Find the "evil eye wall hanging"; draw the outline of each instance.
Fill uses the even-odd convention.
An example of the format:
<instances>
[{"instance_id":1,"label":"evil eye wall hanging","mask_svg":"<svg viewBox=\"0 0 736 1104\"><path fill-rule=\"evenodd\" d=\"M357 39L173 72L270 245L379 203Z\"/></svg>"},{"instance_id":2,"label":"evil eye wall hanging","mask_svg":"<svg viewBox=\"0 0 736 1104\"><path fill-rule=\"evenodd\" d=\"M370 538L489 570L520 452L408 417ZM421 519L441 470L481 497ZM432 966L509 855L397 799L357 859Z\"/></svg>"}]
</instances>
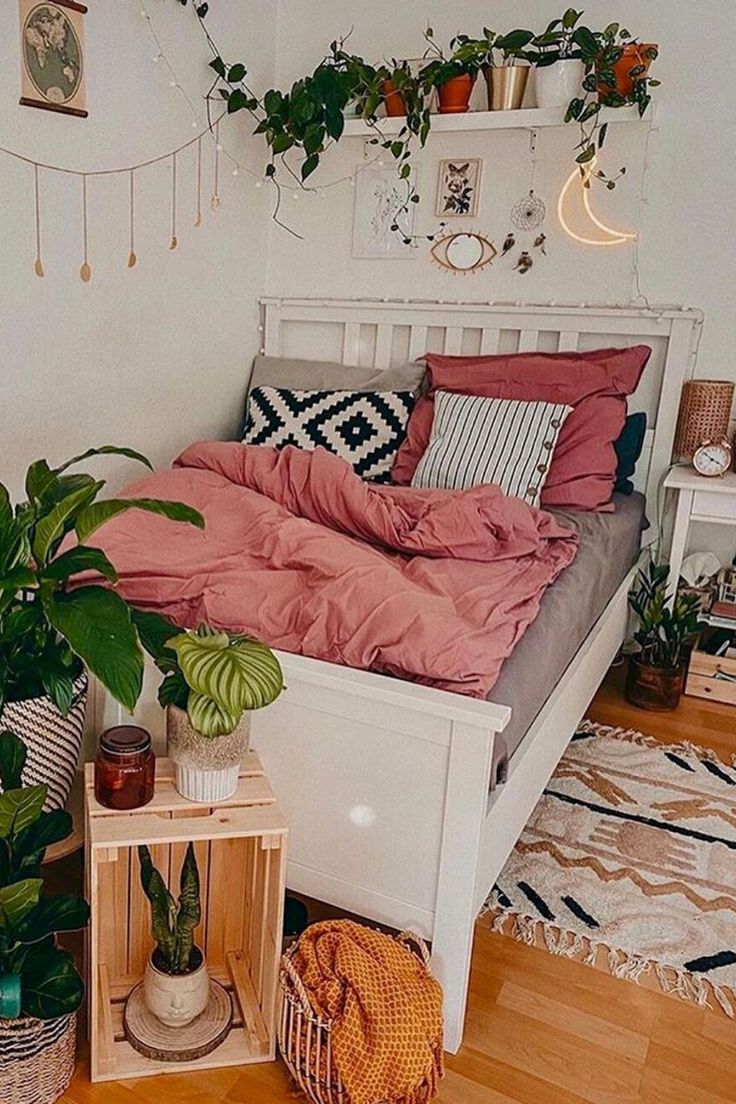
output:
<instances>
[{"instance_id":1,"label":"evil eye wall hanging","mask_svg":"<svg viewBox=\"0 0 736 1104\"><path fill-rule=\"evenodd\" d=\"M455 274L466 274L478 272L487 267L497 255L497 250L493 243L484 235L478 232L461 231L444 234L435 241L431 251L432 260L446 270Z\"/></svg>"}]
</instances>

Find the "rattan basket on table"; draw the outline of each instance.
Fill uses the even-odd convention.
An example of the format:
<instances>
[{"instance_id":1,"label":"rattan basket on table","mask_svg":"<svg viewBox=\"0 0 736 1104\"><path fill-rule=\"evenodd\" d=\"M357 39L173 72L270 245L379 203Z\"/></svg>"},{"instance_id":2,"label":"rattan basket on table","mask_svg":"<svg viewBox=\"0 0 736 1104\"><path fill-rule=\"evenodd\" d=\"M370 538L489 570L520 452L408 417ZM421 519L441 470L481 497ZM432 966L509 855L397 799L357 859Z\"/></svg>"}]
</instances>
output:
<instances>
[{"instance_id":1,"label":"rattan basket on table","mask_svg":"<svg viewBox=\"0 0 736 1104\"><path fill-rule=\"evenodd\" d=\"M727 436L734 393L734 383L729 381L696 379L685 382L682 389L674 446L674 454L677 459L691 458L695 451L707 440L715 441Z\"/></svg>"},{"instance_id":2,"label":"rattan basket on table","mask_svg":"<svg viewBox=\"0 0 736 1104\"><path fill-rule=\"evenodd\" d=\"M281 1055L290 1073L305 1095L315 1104L351 1104L350 1098L341 1081L333 1061L331 1039L332 1022L322 1018L312 1009L307 992L292 962L298 943L294 943L282 957L279 976L281 1003L278 1030L278 1041ZM404 932L394 938L415 953L429 970L429 952L425 943L414 933Z\"/></svg>"},{"instance_id":3,"label":"rattan basket on table","mask_svg":"<svg viewBox=\"0 0 736 1104\"><path fill-rule=\"evenodd\" d=\"M74 1071L76 1047L76 1014L48 1021L29 1019L0 1020L0 1101L4 1104L53 1104L67 1089Z\"/></svg>"}]
</instances>

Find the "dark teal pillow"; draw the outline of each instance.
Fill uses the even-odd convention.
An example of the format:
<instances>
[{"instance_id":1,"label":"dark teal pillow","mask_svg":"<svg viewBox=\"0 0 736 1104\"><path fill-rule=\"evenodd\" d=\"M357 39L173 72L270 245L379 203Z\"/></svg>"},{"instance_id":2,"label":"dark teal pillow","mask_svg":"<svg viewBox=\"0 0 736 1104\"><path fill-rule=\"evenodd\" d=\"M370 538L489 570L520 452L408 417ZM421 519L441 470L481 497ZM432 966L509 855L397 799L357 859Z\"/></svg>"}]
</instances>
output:
<instances>
[{"instance_id":1,"label":"dark teal pillow","mask_svg":"<svg viewBox=\"0 0 736 1104\"><path fill-rule=\"evenodd\" d=\"M624 428L614 444L617 457L617 470L614 490L618 493L630 495L634 489L632 478L643 448L647 425L646 414L642 412L629 415L626 420Z\"/></svg>"}]
</instances>

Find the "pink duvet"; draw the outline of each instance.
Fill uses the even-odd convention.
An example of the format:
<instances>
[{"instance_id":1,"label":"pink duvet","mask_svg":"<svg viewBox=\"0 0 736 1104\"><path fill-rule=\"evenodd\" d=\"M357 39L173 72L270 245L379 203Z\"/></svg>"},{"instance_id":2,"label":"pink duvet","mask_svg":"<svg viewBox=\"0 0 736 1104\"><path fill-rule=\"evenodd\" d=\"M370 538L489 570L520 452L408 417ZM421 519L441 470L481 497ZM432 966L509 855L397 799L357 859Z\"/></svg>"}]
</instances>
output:
<instances>
[{"instance_id":1,"label":"pink duvet","mask_svg":"<svg viewBox=\"0 0 736 1104\"><path fill-rule=\"evenodd\" d=\"M324 451L274 450L231 443L202 443L191 446L178 458L173 469L150 476L129 489L128 496L158 497L186 502L205 514L205 532L135 511L114 519L95 534L95 543L104 549L120 573L119 591L137 607L159 610L185 628L205 621L214 626L254 634L276 648L358 668L380 671L475 697L484 697L494 684L501 665L536 614L545 589L574 558L578 539L549 515L503 495L497 486L487 485L460 492L374 486L361 481L346 463Z\"/></svg>"}]
</instances>

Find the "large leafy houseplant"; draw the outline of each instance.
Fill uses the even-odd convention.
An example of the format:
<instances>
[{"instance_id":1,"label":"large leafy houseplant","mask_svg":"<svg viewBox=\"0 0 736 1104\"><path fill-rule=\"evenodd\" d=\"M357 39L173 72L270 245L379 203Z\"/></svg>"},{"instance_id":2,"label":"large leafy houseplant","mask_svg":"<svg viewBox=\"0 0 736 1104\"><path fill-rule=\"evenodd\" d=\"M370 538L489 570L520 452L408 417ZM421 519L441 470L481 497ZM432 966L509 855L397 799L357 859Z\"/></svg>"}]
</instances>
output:
<instances>
[{"instance_id":1,"label":"large leafy houseplant","mask_svg":"<svg viewBox=\"0 0 736 1104\"><path fill-rule=\"evenodd\" d=\"M47 847L66 838L72 830L71 816L63 811L42 812L47 788L42 785L24 787L21 782L27 754L23 742L11 732L3 730L0 734L0 780L4 792L0 796L0 992L19 992L19 1014L43 1020L53 1019L76 1011L83 997L83 985L71 955L57 945L57 933L76 931L86 926L89 916L88 904L81 898L71 895L53 896L42 895L43 880L41 866Z\"/></svg>"},{"instance_id":2,"label":"large leafy houseplant","mask_svg":"<svg viewBox=\"0 0 736 1104\"><path fill-rule=\"evenodd\" d=\"M48 695L63 716L68 713L73 697L75 678L86 666L127 710L132 712L142 688L143 656L136 624L137 615L111 587L93 583L72 587L72 581L80 572L95 572L113 585L117 580L116 569L103 552L94 546L94 534L105 522L132 508L203 527L205 522L197 511L181 503L147 499L97 499L105 483L86 473L69 473L69 468L93 456L112 454L128 457L152 467L145 457L131 449L106 446L92 449L53 469L44 458L31 463L25 479L26 500L13 507L7 489L0 483L0 715L5 704Z\"/></svg>"}]
</instances>

